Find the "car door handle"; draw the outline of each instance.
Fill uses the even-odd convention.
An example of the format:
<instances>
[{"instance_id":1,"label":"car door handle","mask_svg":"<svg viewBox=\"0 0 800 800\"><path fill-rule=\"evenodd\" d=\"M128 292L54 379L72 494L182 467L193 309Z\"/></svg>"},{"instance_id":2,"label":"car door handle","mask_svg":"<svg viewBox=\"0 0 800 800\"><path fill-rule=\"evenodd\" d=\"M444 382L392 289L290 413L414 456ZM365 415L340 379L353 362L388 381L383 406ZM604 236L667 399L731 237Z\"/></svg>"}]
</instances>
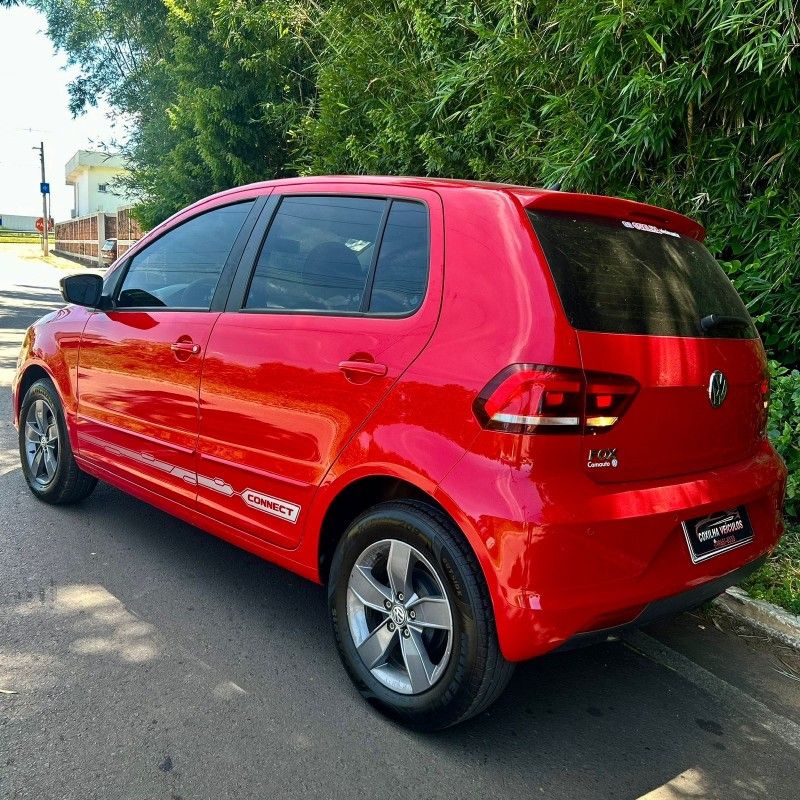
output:
<instances>
[{"instance_id":1,"label":"car door handle","mask_svg":"<svg viewBox=\"0 0 800 800\"><path fill-rule=\"evenodd\" d=\"M171 344L171 350L176 353L197 355L201 352L201 348L199 344L193 343L190 341L178 341Z\"/></svg>"},{"instance_id":2,"label":"car door handle","mask_svg":"<svg viewBox=\"0 0 800 800\"><path fill-rule=\"evenodd\" d=\"M358 373L374 377L381 377L387 375L387 367L386 365L370 361L346 360L339 363L339 369L345 373Z\"/></svg>"}]
</instances>

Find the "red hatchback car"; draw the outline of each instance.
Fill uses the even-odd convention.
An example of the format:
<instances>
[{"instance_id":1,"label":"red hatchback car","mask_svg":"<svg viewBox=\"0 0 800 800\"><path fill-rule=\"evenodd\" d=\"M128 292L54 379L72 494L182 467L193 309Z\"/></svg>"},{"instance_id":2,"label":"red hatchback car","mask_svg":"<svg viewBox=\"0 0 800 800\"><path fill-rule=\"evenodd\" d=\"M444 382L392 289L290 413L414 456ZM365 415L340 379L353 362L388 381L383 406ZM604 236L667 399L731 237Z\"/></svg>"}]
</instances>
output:
<instances>
[{"instance_id":1,"label":"red hatchback car","mask_svg":"<svg viewBox=\"0 0 800 800\"><path fill-rule=\"evenodd\" d=\"M61 281L67 306L35 323L26 336L13 389L24 475L36 497L53 504L79 501L91 492L98 478L301 575L327 584L334 636L345 667L363 696L405 723L424 730L452 725L482 711L501 693L516 661L597 639L697 605L752 572L779 540L786 469L764 436L768 388L764 350L738 294L703 244L704 229L680 214L625 200L495 184L412 178L332 177L274 181L227 191L198 202L154 229L104 275L74 275Z\"/></svg>"}]
</instances>

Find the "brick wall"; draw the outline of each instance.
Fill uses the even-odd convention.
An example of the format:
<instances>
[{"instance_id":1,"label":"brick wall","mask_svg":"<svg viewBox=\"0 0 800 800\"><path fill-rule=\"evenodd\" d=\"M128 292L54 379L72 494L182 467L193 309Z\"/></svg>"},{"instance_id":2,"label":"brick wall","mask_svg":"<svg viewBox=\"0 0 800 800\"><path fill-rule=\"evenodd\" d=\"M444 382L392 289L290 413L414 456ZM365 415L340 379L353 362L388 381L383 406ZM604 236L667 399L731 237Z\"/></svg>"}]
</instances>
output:
<instances>
[{"instance_id":1,"label":"brick wall","mask_svg":"<svg viewBox=\"0 0 800 800\"><path fill-rule=\"evenodd\" d=\"M131 215L131 207L126 207L118 210L116 218L118 246L118 256L122 255L131 246L143 236L145 232L141 228L139 224Z\"/></svg>"},{"instance_id":2,"label":"brick wall","mask_svg":"<svg viewBox=\"0 0 800 800\"><path fill-rule=\"evenodd\" d=\"M73 258L84 263L98 264L100 243L99 238L99 214L94 214L55 224L55 252Z\"/></svg>"},{"instance_id":3,"label":"brick wall","mask_svg":"<svg viewBox=\"0 0 800 800\"><path fill-rule=\"evenodd\" d=\"M91 266L103 266L100 262L100 249L105 239L114 238L118 240L117 257L121 255L144 234L139 225L131 216L130 207L118 209L117 214L106 214L98 213L62 222L55 223L55 242L54 251L58 254Z\"/></svg>"}]
</instances>

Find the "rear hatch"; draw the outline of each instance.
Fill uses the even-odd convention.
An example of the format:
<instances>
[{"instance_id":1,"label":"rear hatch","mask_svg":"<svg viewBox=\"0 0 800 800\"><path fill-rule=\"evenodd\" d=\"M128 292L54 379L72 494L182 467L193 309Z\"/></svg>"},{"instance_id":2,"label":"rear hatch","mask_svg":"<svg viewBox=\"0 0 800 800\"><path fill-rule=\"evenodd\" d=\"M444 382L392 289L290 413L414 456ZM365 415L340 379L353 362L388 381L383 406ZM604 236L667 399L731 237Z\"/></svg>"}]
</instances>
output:
<instances>
[{"instance_id":1,"label":"rear hatch","mask_svg":"<svg viewBox=\"0 0 800 800\"><path fill-rule=\"evenodd\" d=\"M634 220L528 209L528 213L551 270L567 319L577 329L583 369L588 373L608 373L630 377L639 385L633 398L614 423L598 432L584 427L584 468L599 482L648 480L709 470L745 459L754 451L763 433L766 395L765 356L752 321L727 276L703 244L689 234Z\"/></svg>"}]
</instances>

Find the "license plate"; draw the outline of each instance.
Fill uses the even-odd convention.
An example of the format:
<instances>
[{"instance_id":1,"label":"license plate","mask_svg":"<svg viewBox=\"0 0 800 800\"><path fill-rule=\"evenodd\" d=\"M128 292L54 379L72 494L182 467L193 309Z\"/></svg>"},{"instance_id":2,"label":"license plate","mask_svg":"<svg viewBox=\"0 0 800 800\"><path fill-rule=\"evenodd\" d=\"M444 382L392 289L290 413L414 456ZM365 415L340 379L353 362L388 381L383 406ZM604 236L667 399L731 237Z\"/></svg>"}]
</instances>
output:
<instances>
[{"instance_id":1,"label":"license plate","mask_svg":"<svg viewBox=\"0 0 800 800\"><path fill-rule=\"evenodd\" d=\"M684 521L682 525L692 561L697 563L744 545L752 541L754 537L753 530L745 507L741 506L735 509L716 513L700 518Z\"/></svg>"}]
</instances>

